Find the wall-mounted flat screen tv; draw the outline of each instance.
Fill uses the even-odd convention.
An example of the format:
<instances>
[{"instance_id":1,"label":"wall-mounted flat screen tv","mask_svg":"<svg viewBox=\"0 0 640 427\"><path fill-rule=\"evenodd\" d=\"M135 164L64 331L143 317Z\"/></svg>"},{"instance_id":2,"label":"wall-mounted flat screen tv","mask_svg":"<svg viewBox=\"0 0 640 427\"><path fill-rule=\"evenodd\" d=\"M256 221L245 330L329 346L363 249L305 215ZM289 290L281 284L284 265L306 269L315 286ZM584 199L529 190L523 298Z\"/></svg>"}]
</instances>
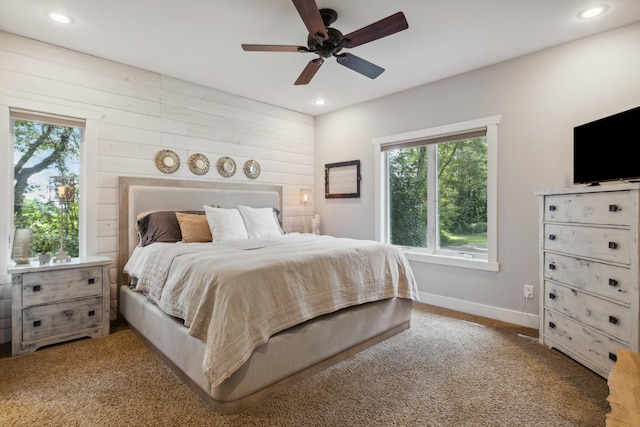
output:
<instances>
[{"instance_id":1,"label":"wall-mounted flat screen tv","mask_svg":"<svg viewBox=\"0 0 640 427\"><path fill-rule=\"evenodd\" d=\"M573 184L589 184L596 185L601 182L612 181L625 181L640 180L640 158L635 154L640 146L640 106L632 109L581 125L574 127Z\"/></svg>"}]
</instances>

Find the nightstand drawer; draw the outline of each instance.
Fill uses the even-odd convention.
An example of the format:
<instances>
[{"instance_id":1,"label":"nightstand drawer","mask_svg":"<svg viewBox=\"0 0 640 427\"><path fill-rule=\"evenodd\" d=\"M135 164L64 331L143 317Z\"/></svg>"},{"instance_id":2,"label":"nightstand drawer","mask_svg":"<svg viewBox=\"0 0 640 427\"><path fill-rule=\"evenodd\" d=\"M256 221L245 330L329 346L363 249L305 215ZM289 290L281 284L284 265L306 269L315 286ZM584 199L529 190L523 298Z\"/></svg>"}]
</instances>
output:
<instances>
[{"instance_id":1,"label":"nightstand drawer","mask_svg":"<svg viewBox=\"0 0 640 427\"><path fill-rule=\"evenodd\" d=\"M85 297L97 295L101 295L103 291L102 286L102 267L87 267L54 271L32 272L23 275L22 291L23 301L23 307L26 307L51 302Z\"/></svg>"},{"instance_id":2,"label":"nightstand drawer","mask_svg":"<svg viewBox=\"0 0 640 427\"><path fill-rule=\"evenodd\" d=\"M22 321L23 333L22 340L26 342L43 338L61 335L67 333L72 333L86 329L100 327L103 322L103 302L102 297L93 297L52 304L37 306L29 308L23 310L23 323Z\"/></svg>"},{"instance_id":3,"label":"nightstand drawer","mask_svg":"<svg viewBox=\"0 0 640 427\"><path fill-rule=\"evenodd\" d=\"M544 249L568 254L624 264L630 264L630 253L633 247L629 230L609 228L550 224L544 224Z\"/></svg>"},{"instance_id":4,"label":"nightstand drawer","mask_svg":"<svg viewBox=\"0 0 640 427\"><path fill-rule=\"evenodd\" d=\"M625 191L613 192L591 193L546 196L544 203L544 220L548 222L558 222L581 223L612 225L631 225L632 201L629 192Z\"/></svg>"},{"instance_id":5,"label":"nightstand drawer","mask_svg":"<svg viewBox=\"0 0 640 427\"><path fill-rule=\"evenodd\" d=\"M545 293L544 297L545 307L599 330L627 343L631 342L632 323L631 318L631 309L609 301L601 299L578 290L559 285L545 280Z\"/></svg>"},{"instance_id":6,"label":"nightstand drawer","mask_svg":"<svg viewBox=\"0 0 640 427\"><path fill-rule=\"evenodd\" d=\"M554 312L545 309L545 322L544 326L545 344L548 346L557 348L573 357L578 356L587 360L593 369L593 365L599 366L602 371L609 372L616 359L616 349L621 348L632 350L629 346L610 338L599 332ZM557 347L554 343L558 343Z\"/></svg>"},{"instance_id":7,"label":"nightstand drawer","mask_svg":"<svg viewBox=\"0 0 640 427\"><path fill-rule=\"evenodd\" d=\"M630 268L617 266L553 253L544 252L544 277L570 286L614 299L626 305L630 305L632 296L635 291Z\"/></svg>"}]
</instances>

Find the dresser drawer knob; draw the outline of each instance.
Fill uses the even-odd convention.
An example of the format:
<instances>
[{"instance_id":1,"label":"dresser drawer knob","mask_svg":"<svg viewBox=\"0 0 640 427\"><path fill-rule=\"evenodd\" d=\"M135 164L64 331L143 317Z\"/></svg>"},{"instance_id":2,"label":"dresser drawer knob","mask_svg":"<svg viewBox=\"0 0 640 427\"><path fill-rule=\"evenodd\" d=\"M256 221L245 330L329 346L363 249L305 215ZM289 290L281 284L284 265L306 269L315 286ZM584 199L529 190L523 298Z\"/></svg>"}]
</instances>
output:
<instances>
[{"instance_id":1,"label":"dresser drawer knob","mask_svg":"<svg viewBox=\"0 0 640 427\"><path fill-rule=\"evenodd\" d=\"M614 204L610 204L609 207L609 211L611 212L615 212L619 211L619 207L618 206Z\"/></svg>"},{"instance_id":2,"label":"dresser drawer knob","mask_svg":"<svg viewBox=\"0 0 640 427\"><path fill-rule=\"evenodd\" d=\"M88 280L88 284L93 284L95 283L95 279L93 278L89 278Z\"/></svg>"},{"instance_id":3,"label":"dresser drawer knob","mask_svg":"<svg viewBox=\"0 0 640 427\"><path fill-rule=\"evenodd\" d=\"M549 293L549 298L553 300L554 299L556 298L556 295L553 293Z\"/></svg>"},{"instance_id":4,"label":"dresser drawer knob","mask_svg":"<svg viewBox=\"0 0 640 427\"><path fill-rule=\"evenodd\" d=\"M616 324L618 323L618 319L614 316L609 316L609 322L612 324Z\"/></svg>"},{"instance_id":5,"label":"dresser drawer knob","mask_svg":"<svg viewBox=\"0 0 640 427\"><path fill-rule=\"evenodd\" d=\"M554 205L549 205L549 209L550 211L554 211L556 210L556 206Z\"/></svg>"},{"instance_id":6,"label":"dresser drawer knob","mask_svg":"<svg viewBox=\"0 0 640 427\"><path fill-rule=\"evenodd\" d=\"M554 270L556 269L556 265L554 263L550 263L548 267L550 270Z\"/></svg>"},{"instance_id":7,"label":"dresser drawer knob","mask_svg":"<svg viewBox=\"0 0 640 427\"><path fill-rule=\"evenodd\" d=\"M91 310L88 312L88 316L91 317L95 315L95 311L94 310Z\"/></svg>"},{"instance_id":8,"label":"dresser drawer knob","mask_svg":"<svg viewBox=\"0 0 640 427\"><path fill-rule=\"evenodd\" d=\"M33 292L39 292L41 290L41 286L39 285L34 285L33 288Z\"/></svg>"},{"instance_id":9,"label":"dresser drawer knob","mask_svg":"<svg viewBox=\"0 0 640 427\"><path fill-rule=\"evenodd\" d=\"M613 287L617 287L618 285L618 281L614 279L609 279L609 286Z\"/></svg>"},{"instance_id":10,"label":"dresser drawer knob","mask_svg":"<svg viewBox=\"0 0 640 427\"><path fill-rule=\"evenodd\" d=\"M550 329L554 329L556 327L555 323L551 322L549 322L548 325Z\"/></svg>"},{"instance_id":11,"label":"dresser drawer knob","mask_svg":"<svg viewBox=\"0 0 640 427\"><path fill-rule=\"evenodd\" d=\"M617 249L618 246L616 242L609 242L608 245L609 249Z\"/></svg>"},{"instance_id":12,"label":"dresser drawer knob","mask_svg":"<svg viewBox=\"0 0 640 427\"><path fill-rule=\"evenodd\" d=\"M609 359L615 362L617 361L617 355L611 352L609 352Z\"/></svg>"},{"instance_id":13,"label":"dresser drawer knob","mask_svg":"<svg viewBox=\"0 0 640 427\"><path fill-rule=\"evenodd\" d=\"M33 322L33 326L36 327L42 326L41 325L41 321L39 320L37 320Z\"/></svg>"},{"instance_id":14,"label":"dresser drawer knob","mask_svg":"<svg viewBox=\"0 0 640 427\"><path fill-rule=\"evenodd\" d=\"M556 236L553 234L551 234L548 236L549 240L553 240L552 241L556 239Z\"/></svg>"}]
</instances>

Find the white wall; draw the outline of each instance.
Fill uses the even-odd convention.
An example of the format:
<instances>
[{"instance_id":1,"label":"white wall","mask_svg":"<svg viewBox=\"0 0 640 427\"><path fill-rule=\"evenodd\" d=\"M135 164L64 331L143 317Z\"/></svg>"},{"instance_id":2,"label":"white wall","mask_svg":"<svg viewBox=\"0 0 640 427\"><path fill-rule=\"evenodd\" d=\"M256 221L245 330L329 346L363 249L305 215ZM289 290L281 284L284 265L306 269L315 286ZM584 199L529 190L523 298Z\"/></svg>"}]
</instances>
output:
<instances>
[{"instance_id":1,"label":"white wall","mask_svg":"<svg viewBox=\"0 0 640 427\"><path fill-rule=\"evenodd\" d=\"M82 179L88 202L88 255L106 255L117 261L117 180L120 175L254 183L283 185L283 224L285 231L303 231L304 208L299 202L299 188L311 188L314 184L314 121L313 117L65 49L0 32L0 162L4 162L0 176L0 200L11 200L13 184L9 177L12 142L9 131L9 108L14 107L57 114L87 118L87 148L89 171ZM0 246L0 342L10 340L10 280L6 273L6 261L9 257L8 247ZM176 173L166 176L156 169L153 156L161 149L172 149L179 155L182 165ZM211 169L206 175L197 176L188 171L187 162L189 155L199 152L205 154L211 162ZM220 156L230 156L235 160L239 170L232 178L223 178L216 172L215 163ZM263 172L255 182L243 175L242 166L249 159L258 160ZM6 204L0 215L0 241L8 242L10 222L9 208ZM114 264L111 276L113 281L117 277ZM307 213L311 215L314 208L310 206Z\"/></svg>"},{"instance_id":2,"label":"white wall","mask_svg":"<svg viewBox=\"0 0 640 427\"><path fill-rule=\"evenodd\" d=\"M538 253L538 208L534 190L572 186L572 131L574 126L640 105L640 23L622 28L403 92L316 118L316 194L323 194L323 164L358 159L362 161L361 199L316 199L316 211L321 215L323 233L360 238L374 238L374 179L372 138L500 114L502 119L498 128L498 254L501 270L496 273L411 262L424 301L526 325L537 327ZM535 285L535 298L529 301L526 315L522 288L525 283Z\"/></svg>"}]
</instances>

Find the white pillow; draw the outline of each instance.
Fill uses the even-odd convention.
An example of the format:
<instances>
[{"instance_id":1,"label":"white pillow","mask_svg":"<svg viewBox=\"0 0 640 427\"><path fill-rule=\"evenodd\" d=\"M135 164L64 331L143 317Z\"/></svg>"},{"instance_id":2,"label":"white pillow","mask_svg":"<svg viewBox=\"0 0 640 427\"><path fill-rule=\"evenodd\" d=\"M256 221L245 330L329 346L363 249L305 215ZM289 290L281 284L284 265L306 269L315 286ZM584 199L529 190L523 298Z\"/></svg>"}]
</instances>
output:
<instances>
[{"instance_id":1,"label":"white pillow","mask_svg":"<svg viewBox=\"0 0 640 427\"><path fill-rule=\"evenodd\" d=\"M247 231L240 212L236 209L215 208L208 206L204 206L205 213L212 236L212 241L241 240L248 238Z\"/></svg>"},{"instance_id":2,"label":"white pillow","mask_svg":"<svg viewBox=\"0 0 640 427\"><path fill-rule=\"evenodd\" d=\"M282 235L282 231L280 227L275 213L272 208L254 208L242 205L238 205L238 209L244 221L249 239L274 237L278 237Z\"/></svg>"}]
</instances>

